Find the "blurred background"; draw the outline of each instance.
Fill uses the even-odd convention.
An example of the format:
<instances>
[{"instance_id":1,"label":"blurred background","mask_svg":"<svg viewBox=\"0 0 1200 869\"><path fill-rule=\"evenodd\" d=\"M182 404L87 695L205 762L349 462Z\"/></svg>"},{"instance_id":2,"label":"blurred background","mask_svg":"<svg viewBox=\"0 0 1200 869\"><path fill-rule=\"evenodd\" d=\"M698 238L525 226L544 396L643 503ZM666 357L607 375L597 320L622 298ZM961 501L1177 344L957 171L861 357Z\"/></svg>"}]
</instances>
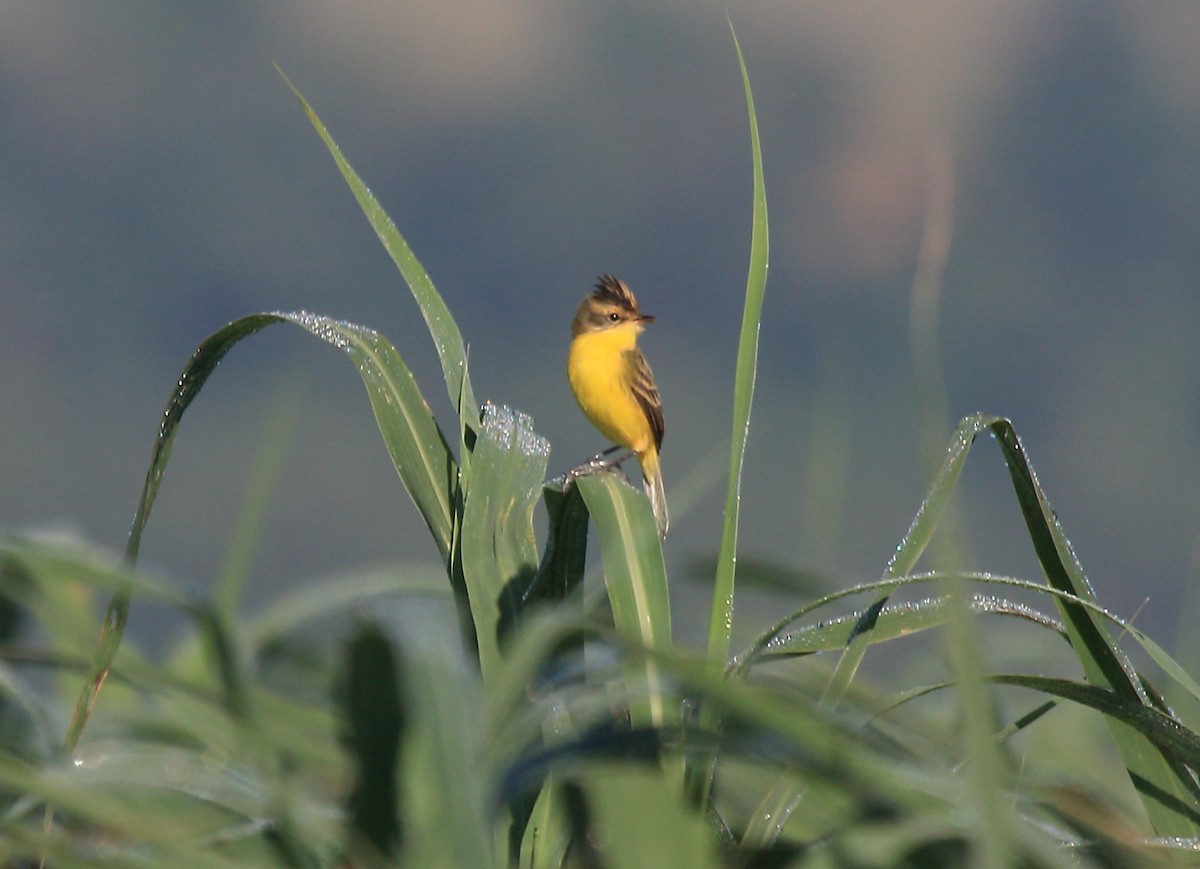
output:
<instances>
[{"instance_id":1,"label":"blurred background","mask_svg":"<svg viewBox=\"0 0 1200 869\"><path fill-rule=\"evenodd\" d=\"M665 473L674 511L667 566L681 584L680 635L704 636L709 564L719 540L734 363L748 258L751 173L744 95L723 4L655 1L574 4L543 0L241 4L79 3L7 0L0 11L0 529L73 531L114 550L123 546L163 404L194 345L227 321L255 311L307 309L377 328L397 344L441 419L449 412L435 356L414 302L271 61L277 61L307 97L420 257L468 339L476 395L529 412L552 445L552 475L605 446L576 408L563 375L571 315L600 272L622 276L658 321L643 339L666 405ZM956 420L977 410L1011 417L1103 603L1194 662L1200 466L1200 4L1039 2L759 2L729 5L755 90L770 208L772 253L742 504L742 563L775 562L796 576L795 588L744 589L738 616L746 631L827 590L878 577L930 482L926 438L945 443ZM288 586L364 565L431 562L437 555L390 465L354 367L298 330L276 327L234 349L188 413L142 552L145 567L201 594L223 562L249 478L273 418L293 419L263 532L251 592L261 602ZM971 458L958 501L969 542L967 567L1039 578L997 449L981 441ZM920 412L910 332L913 284L926 214L936 202L948 251L936 331L948 416L933 432ZM171 629L135 612L132 629L150 639Z\"/></svg>"}]
</instances>

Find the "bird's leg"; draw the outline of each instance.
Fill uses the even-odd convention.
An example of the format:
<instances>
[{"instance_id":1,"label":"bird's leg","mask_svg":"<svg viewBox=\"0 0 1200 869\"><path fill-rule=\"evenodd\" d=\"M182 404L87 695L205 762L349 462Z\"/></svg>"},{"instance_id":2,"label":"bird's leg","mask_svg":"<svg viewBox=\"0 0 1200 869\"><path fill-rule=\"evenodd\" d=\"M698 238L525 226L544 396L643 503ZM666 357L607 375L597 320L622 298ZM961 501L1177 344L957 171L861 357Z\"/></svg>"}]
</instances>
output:
<instances>
[{"instance_id":1,"label":"bird's leg","mask_svg":"<svg viewBox=\"0 0 1200 869\"><path fill-rule=\"evenodd\" d=\"M620 469L621 464L626 460L635 455L632 451L627 452L619 457L614 459L606 458L613 453L621 449L620 445L614 445L597 454L578 467L588 473L596 473L615 468Z\"/></svg>"},{"instance_id":2,"label":"bird's leg","mask_svg":"<svg viewBox=\"0 0 1200 869\"><path fill-rule=\"evenodd\" d=\"M579 477L603 472L615 469L623 474L620 466L626 460L636 454L631 451L615 459L606 458L621 448L619 445L615 445L595 455L585 462L567 472L564 477L564 487L568 486Z\"/></svg>"},{"instance_id":3,"label":"bird's leg","mask_svg":"<svg viewBox=\"0 0 1200 869\"><path fill-rule=\"evenodd\" d=\"M620 445L615 444L596 454L578 467L593 467L598 468L608 463L606 457L620 449Z\"/></svg>"},{"instance_id":4,"label":"bird's leg","mask_svg":"<svg viewBox=\"0 0 1200 869\"><path fill-rule=\"evenodd\" d=\"M634 454L630 452L617 459L607 459L606 457L621 449L620 445L613 445L592 457L583 465L592 468L598 471L615 466L619 467L622 462Z\"/></svg>"}]
</instances>

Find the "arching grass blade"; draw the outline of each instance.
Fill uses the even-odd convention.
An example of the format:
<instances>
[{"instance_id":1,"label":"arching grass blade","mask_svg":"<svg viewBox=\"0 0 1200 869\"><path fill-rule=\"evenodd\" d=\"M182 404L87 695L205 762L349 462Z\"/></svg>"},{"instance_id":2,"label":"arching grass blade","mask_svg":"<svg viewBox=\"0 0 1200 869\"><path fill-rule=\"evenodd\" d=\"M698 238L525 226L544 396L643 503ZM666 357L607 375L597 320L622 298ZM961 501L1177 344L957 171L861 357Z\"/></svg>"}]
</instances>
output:
<instances>
[{"instance_id":1,"label":"arching grass blade","mask_svg":"<svg viewBox=\"0 0 1200 869\"><path fill-rule=\"evenodd\" d=\"M429 528L444 562L449 560L451 533L451 493L457 482L457 466L407 366L392 345L375 331L306 312L294 313L262 313L240 318L207 337L191 356L173 390L164 411L126 549L126 560L131 566L136 560L142 537L163 478L183 415L223 358L240 341L275 323L290 323L344 351L356 365L367 389L382 436L402 481ZM110 600L92 663L64 741L67 752L74 750L120 644L128 614L131 586L120 587Z\"/></svg>"}]
</instances>

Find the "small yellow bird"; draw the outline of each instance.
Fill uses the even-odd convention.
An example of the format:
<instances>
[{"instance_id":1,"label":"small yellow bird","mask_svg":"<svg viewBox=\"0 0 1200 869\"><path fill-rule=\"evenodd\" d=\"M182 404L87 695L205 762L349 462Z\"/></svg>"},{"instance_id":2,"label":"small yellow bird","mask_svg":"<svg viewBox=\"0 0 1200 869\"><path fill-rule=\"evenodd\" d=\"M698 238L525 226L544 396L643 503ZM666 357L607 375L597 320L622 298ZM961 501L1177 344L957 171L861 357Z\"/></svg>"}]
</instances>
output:
<instances>
[{"instance_id":1,"label":"small yellow bird","mask_svg":"<svg viewBox=\"0 0 1200 869\"><path fill-rule=\"evenodd\" d=\"M634 296L625 283L610 275L603 275L592 293L583 300L574 317L567 370L569 382L575 397L586 417L608 439L637 456L641 467L645 491L649 498L661 538L665 538L668 528L668 512L659 458L664 432L664 422L660 397L650 367L635 344L645 325L656 319L642 313ZM599 456L590 465L598 464Z\"/></svg>"}]
</instances>

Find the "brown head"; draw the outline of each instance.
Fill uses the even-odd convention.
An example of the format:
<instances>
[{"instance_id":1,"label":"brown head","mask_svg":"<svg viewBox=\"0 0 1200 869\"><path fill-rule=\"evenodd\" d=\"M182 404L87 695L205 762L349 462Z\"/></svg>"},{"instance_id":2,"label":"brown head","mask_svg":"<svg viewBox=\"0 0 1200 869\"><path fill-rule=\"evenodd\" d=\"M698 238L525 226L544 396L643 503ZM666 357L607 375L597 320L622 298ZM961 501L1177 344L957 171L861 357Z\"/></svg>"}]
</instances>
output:
<instances>
[{"instance_id":1,"label":"brown head","mask_svg":"<svg viewBox=\"0 0 1200 869\"><path fill-rule=\"evenodd\" d=\"M584 333L601 331L630 323L641 325L654 322L655 318L641 313L636 299L626 284L612 275L605 274L599 279L594 291L585 298L578 309L572 324L572 335L577 336Z\"/></svg>"}]
</instances>

